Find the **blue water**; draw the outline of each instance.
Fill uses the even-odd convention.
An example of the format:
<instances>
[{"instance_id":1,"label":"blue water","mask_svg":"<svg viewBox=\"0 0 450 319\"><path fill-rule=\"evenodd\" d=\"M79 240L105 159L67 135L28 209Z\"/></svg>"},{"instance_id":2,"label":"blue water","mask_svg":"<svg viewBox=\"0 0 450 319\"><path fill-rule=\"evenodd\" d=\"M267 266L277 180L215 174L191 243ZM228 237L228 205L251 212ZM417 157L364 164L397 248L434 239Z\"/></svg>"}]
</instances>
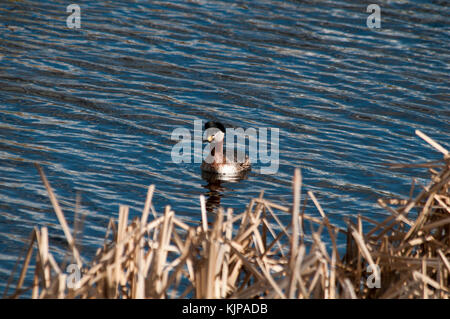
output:
<instances>
[{"instance_id":1,"label":"blue water","mask_svg":"<svg viewBox=\"0 0 450 319\"><path fill-rule=\"evenodd\" d=\"M413 133L417 128L450 149L450 98L449 94L450 30L448 22L450 7L448 1L381 1L381 29L369 29L366 24L368 3L353 1L275 1L263 0L241 1L74 1L81 6L81 29L69 29L66 25L66 1L1 1L0 9L0 293L4 290L10 271L34 226L49 226L51 247L58 257L65 250L64 237L34 163L41 163L69 221L72 226L77 192L81 195L81 213L86 214L82 253L87 259L101 244L109 218L118 216L119 204L129 205L131 217L140 215L149 184L156 184L153 204L158 212L169 204L183 220L194 223L200 219L199 195L211 195L200 175L199 164L174 164L171 158L171 149L176 142L169 139L173 130L182 126L193 131L194 120L218 120L229 127L279 128L280 166L275 175L252 174L239 183L225 184L217 195L221 205L241 211L263 189L267 198L285 206L291 203L291 179L295 166L302 169L304 189L313 191L333 223L343 226L345 217L361 214L379 220L387 214L375 204L380 196L408 196L411 177L426 178L425 170L392 170L382 163L412 163L438 159L442 157ZM314 207L308 207L307 212L319 216ZM290 216L279 216L287 223Z\"/></svg>"}]
</instances>

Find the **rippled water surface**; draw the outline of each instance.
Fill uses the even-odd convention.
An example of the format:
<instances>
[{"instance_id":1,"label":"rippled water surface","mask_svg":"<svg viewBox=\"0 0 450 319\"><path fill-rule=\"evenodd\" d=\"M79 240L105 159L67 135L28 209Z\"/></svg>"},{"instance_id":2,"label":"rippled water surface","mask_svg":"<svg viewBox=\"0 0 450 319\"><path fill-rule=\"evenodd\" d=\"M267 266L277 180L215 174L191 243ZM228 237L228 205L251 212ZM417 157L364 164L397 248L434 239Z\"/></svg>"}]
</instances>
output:
<instances>
[{"instance_id":1,"label":"rippled water surface","mask_svg":"<svg viewBox=\"0 0 450 319\"><path fill-rule=\"evenodd\" d=\"M129 205L132 218L140 214L149 184L156 184L154 206L159 213L168 204L183 218L194 223L200 219L199 195L211 195L200 175L199 164L173 164L171 132L182 126L192 131L195 120L218 120L230 127L279 128L280 167L275 175L250 174L246 180L226 185L214 195L221 205L242 211L249 200L264 189L266 198L287 206L291 201L291 177L295 166L302 168L304 187L314 192L334 224L343 224L343 217L361 214L380 220L385 212L376 205L377 197L408 195L411 176L426 177L423 171L389 169L383 163L428 161L442 157L413 134L418 128L449 148L450 99L449 94L450 30L448 22L450 6L448 1L377 1L381 8L381 29L369 29L366 24L368 4L352 1L170 1L74 1L81 6L81 28L77 30L66 27L66 1L1 1L0 10L0 292L4 288L11 269L34 226L49 226L51 245L57 254L64 249L64 237L34 163L42 165L68 219L72 224L77 192L81 195L81 211L86 214L82 251L85 256L92 254L101 242L109 218L117 217L119 204Z\"/></svg>"}]
</instances>

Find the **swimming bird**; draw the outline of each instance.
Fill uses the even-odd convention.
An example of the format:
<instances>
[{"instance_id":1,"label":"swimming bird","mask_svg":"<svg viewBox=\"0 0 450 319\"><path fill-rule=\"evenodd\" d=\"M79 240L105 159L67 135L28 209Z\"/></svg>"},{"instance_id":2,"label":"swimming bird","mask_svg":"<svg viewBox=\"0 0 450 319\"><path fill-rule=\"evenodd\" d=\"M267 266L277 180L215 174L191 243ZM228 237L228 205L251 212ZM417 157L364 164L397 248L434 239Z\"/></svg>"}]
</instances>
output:
<instances>
[{"instance_id":1,"label":"swimming bird","mask_svg":"<svg viewBox=\"0 0 450 319\"><path fill-rule=\"evenodd\" d=\"M211 132L208 136L206 141L210 143L210 151L211 157L209 157L202 162L201 167L202 171L216 174L237 177L246 173L251 169L251 164L247 154L242 162L238 162L237 149L234 150L234 159L227 158L225 154L223 145L226 131L224 126L219 122L211 121L209 122L205 123L204 129L206 130L210 129L207 133Z\"/></svg>"}]
</instances>

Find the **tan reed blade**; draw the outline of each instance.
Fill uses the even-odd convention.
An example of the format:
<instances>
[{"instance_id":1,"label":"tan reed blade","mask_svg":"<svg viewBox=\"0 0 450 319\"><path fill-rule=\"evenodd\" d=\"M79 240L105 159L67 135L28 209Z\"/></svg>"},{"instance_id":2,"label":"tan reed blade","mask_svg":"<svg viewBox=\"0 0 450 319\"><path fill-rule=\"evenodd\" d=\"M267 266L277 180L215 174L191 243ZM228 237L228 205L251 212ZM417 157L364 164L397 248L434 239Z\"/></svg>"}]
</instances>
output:
<instances>
[{"instance_id":1,"label":"tan reed blade","mask_svg":"<svg viewBox=\"0 0 450 319\"><path fill-rule=\"evenodd\" d=\"M18 298L30 292L32 298L304 298L328 298L332 299L353 298L450 298L450 162L445 148L418 130L416 134L445 156L439 163L433 163L429 185L418 191L412 186L410 193L401 198L382 198L377 202L389 215L382 222L362 215L347 219L347 230L332 224L313 192L307 190L301 206L302 179L300 169L295 170L293 180L293 204L287 207L264 198L263 193L257 198L253 199L242 213L220 209L216 216L208 216L204 195L200 196L199 225L191 226L182 221L168 205L162 214L156 214L152 202L155 187L150 185L141 217L129 220L129 207L120 206L118 220L111 219L105 232L105 241L90 262L83 263L60 206L42 168L37 166L55 212L80 272L80 278L76 286L70 285L70 274L54 260L48 234L51 230L44 227L34 229L24 250L22 266L14 292L9 296L5 290L4 298ZM24 288L26 275L30 269L34 247L37 249L34 273L30 275L33 284ZM327 233L331 240L330 245L322 240L323 233ZM311 199L314 205L307 207L307 199ZM311 225L311 232L304 231L307 224ZM214 217L214 222L208 225L208 217ZM320 218L312 216L318 210Z\"/></svg>"}]
</instances>

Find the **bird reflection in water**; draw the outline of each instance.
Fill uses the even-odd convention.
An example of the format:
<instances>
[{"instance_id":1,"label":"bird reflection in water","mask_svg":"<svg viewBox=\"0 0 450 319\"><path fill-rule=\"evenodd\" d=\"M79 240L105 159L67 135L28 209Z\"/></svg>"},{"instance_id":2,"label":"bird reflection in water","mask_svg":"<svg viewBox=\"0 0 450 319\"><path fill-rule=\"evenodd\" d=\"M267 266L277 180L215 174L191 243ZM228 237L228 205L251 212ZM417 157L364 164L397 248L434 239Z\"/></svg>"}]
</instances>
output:
<instances>
[{"instance_id":1,"label":"bird reflection in water","mask_svg":"<svg viewBox=\"0 0 450 319\"><path fill-rule=\"evenodd\" d=\"M208 213L216 212L220 205L221 199L228 188L226 184L239 182L239 181L247 179L248 175L248 171L237 174L230 175L230 176L202 171L202 178L208 183L202 186L208 189L205 195L206 199L206 209Z\"/></svg>"}]
</instances>

